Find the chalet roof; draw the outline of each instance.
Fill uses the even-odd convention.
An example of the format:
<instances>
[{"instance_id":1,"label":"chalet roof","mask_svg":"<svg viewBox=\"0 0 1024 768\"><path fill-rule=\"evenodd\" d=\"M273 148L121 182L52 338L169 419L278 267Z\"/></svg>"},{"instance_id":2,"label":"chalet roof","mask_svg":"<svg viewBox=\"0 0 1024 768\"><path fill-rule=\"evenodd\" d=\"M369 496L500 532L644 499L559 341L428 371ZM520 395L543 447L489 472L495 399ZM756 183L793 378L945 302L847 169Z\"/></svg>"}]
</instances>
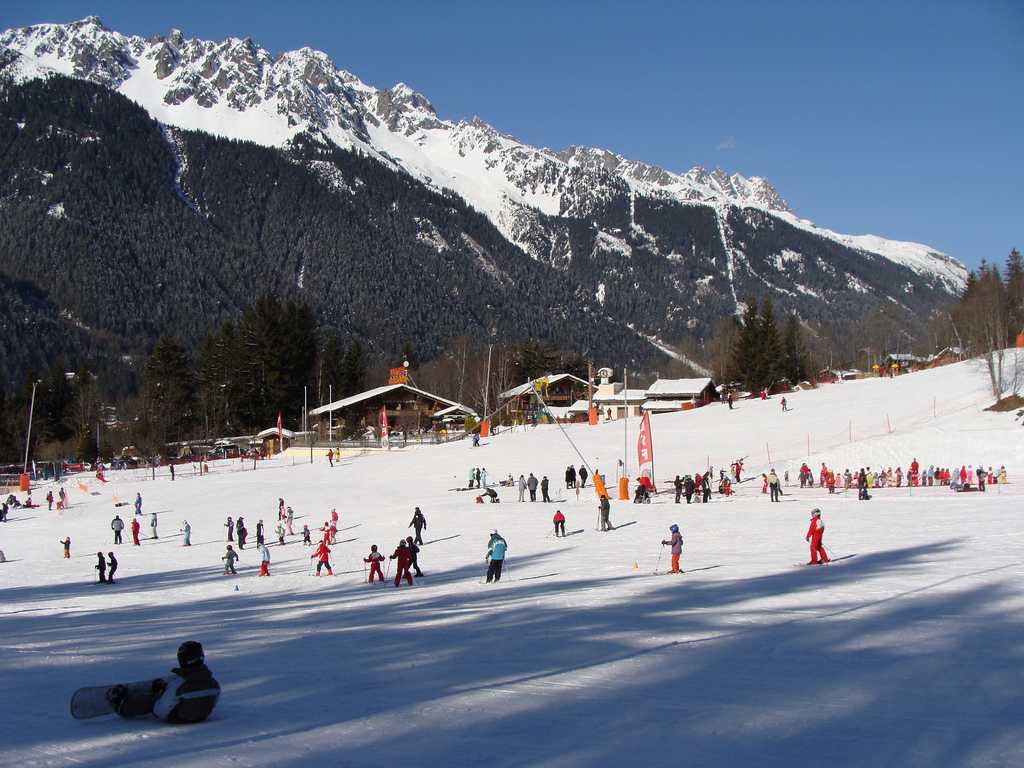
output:
<instances>
[{"instance_id":1,"label":"chalet roof","mask_svg":"<svg viewBox=\"0 0 1024 768\"><path fill-rule=\"evenodd\" d=\"M454 407L460 404L406 384L394 384L386 385L365 391L327 404L311 410L309 415L316 416L347 408L367 400L403 389Z\"/></svg>"},{"instance_id":2,"label":"chalet roof","mask_svg":"<svg viewBox=\"0 0 1024 768\"><path fill-rule=\"evenodd\" d=\"M647 397L674 397L687 396L692 397L701 394L709 385L713 385L712 379L708 377L700 378L672 379L660 379L654 382L646 391Z\"/></svg>"},{"instance_id":3,"label":"chalet roof","mask_svg":"<svg viewBox=\"0 0 1024 768\"><path fill-rule=\"evenodd\" d=\"M560 373L537 378L527 383L519 385L499 394L499 399L508 399L526 394L531 391L536 382L544 378L547 378L549 386L563 380L568 378L577 382L582 385L586 386L587 382L572 374L566 373Z\"/></svg>"},{"instance_id":4,"label":"chalet roof","mask_svg":"<svg viewBox=\"0 0 1024 768\"><path fill-rule=\"evenodd\" d=\"M623 398L623 392L621 391L609 395L599 396L595 394L594 398L594 402L609 405L622 404ZM641 402L647 398L647 390L641 389L627 389L625 395L625 399L627 403L634 403Z\"/></svg>"}]
</instances>

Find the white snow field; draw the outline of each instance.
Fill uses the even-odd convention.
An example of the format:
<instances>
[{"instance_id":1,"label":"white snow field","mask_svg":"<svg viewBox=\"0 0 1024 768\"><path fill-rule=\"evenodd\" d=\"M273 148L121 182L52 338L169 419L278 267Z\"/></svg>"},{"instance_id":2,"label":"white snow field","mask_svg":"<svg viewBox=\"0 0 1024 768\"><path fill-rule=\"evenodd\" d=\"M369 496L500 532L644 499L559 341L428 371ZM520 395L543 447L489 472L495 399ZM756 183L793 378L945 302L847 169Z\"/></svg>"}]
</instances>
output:
<instances>
[{"instance_id":1,"label":"white snow field","mask_svg":"<svg viewBox=\"0 0 1024 768\"><path fill-rule=\"evenodd\" d=\"M836 467L978 464L1007 467L1010 484L957 495L946 489L876 489L872 501L789 487L782 504L769 504L756 479L708 505L675 506L667 493L648 505L613 502L613 533L595 532L595 497L561 491L566 464L580 462L559 427L549 426L492 437L477 450L463 443L347 458L339 466L291 464L291 456L263 463L256 472L231 463L202 478L180 471L176 481L113 474L107 486L88 479L89 495L67 482L73 505L68 511L16 510L0 529L3 586L0 610L0 764L14 766L360 766L398 762L424 766L1024 766L1023 430L1012 414L983 413L991 398L978 364L969 362L899 378L837 384L788 396L793 411L782 414L778 397L652 418L658 480L748 455L748 471L766 469L768 450L779 469L836 460ZM196 726L169 726L153 719L72 721L67 704L74 688L166 674L183 639L200 639L224 692L211 720ZM258 579L255 547L245 547L238 577L221 575L225 516L244 514L253 540L258 518L273 526L280 496L315 530L335 505L341 514L333 578L311 577L307 550L297 536L272 551L271 577ZM364 584L362 559L373 542L390 555L417 504L429 519L420 564L427 575L412 588ZM159 511L161 538L118 546L118 584L94 585L95 552L110 550L114 494L129 502L140 489L147 512ZM502 504L474 505L472 492L457 492L470 466L485 466L492 478L530 472L551 477L555 504L516 503L516 492L500 487ZM622 422L565 429L592 464L611 473L624 448ZM821 506L834 566L808 568L804 537L811 507ZM509 540L509 560L500 585L481 585L488 532L494 526ZM654 576L669 523L685 534L684 576ZM571 537L549 537L555 507L566 512ZM177 533L184 518L193 524L193 547L184 549ZM635 469L636 419L629 422L629 465ZM59 538L72 537L72 559L62 560Z\"/></svg>"}]
</instances>

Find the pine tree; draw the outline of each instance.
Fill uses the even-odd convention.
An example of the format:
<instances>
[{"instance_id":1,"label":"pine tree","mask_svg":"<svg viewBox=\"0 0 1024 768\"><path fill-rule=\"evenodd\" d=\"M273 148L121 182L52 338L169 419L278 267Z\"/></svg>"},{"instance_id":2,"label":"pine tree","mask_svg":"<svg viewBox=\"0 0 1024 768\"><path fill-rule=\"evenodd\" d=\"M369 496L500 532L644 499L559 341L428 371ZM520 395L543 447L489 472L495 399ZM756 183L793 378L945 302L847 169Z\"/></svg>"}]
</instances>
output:
<instances>
[{"instance_id":1,"label":"pine tree","mask_svg":"<svg viewBox=\"0 0 1024 768\"><path fill-rule=\"evenodd\" d=\"M1024 333L1024 258L1018 250L1014 247L1007 258L1005 270L1005 282L1009 331L1011 338L1007 341L1012 343L1016 334Z\"/></svg>"},{"instance_id":2,"label":"pine tree","mask_svg":"<svg viewBox=\"0 0 1024 768\"><path fill-rule=\"evenodd\" d=\"M781 371L784 377L794 386L808 377L805 364L805 350L802 332L799 322L795 314L789 314L783 335L782 348Z\"/></svg>"},{"instance_id":3,"label":"pine tree","mask_svg":"<svg viewBox=\"0 0 1024 768\"><path fill-rule=\"evenodd\" d=\"M343 357L341 369L341 387L345 396L350 396L362 392L366 387L367 359L363 348L359 340L354 340L351 344Z\"/></svg>"},{"instance_id":4,"label":"pine tree","mask_svg":"<svg viewBox=\"0 0 1024 768\"><path fill-rule=\"evenodd\" d=\"M775 322L773 306L770 300L766 299L763 304L759 322L760 329L759 348L760 363L759 364L760 388L767 389L774 385L782 375L782 348L777 327Z\"/></svg>"},{"instance_id":5,"label":"pine tree","mask_svg":"<svg viewBox=\"0 0 1024 768\"><path fill-rule=\"evenodd\" d=\"M758 316L758 307L756 299L751 298L745 304L744 312L740 322L740 329L735 338L735 344L732 359L732 367L736 376L748 391L753 392L759 389L762 380L761 367L761 358L759 350L759 336L760 324Z\"/></svg>"}]
</instances>

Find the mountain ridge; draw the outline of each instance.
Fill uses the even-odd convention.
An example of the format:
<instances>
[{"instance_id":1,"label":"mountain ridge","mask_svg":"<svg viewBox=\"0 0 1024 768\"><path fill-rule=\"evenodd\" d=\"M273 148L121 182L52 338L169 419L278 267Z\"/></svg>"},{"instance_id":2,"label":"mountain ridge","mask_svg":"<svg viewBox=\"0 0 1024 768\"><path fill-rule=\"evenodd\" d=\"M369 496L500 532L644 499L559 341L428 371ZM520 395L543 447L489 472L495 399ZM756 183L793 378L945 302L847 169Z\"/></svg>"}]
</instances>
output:
<instances>
[{"instance_id":1,"label":"mountain ridge","mask_svg":"<svg viewBox=\"0 0 1024 768\"><path fill-rule=\"evenodd\" d=\"M108 29L94 15L69 24L43 24L0 32L0 46L17 52L25 61L15 68L17 81L43 76L50 71L96 82L124 93L164 124L283 148L298 135L309 131L340 147L362 150L434 187L454 191L490 218L508 240L539 260L553 240L549 232L536 242L541 225L538 215L577 218L590 217L613 197L639 195L715 207L720 221L725 207L756 208L795 226L864 253L900 263L951 295L962 289L968 272L957 260L928 246L867 235L843 235L798 217L767 179L698 166L680 174L599 148L571 146L563 150L531 147L478 118L456 121L442 120L428 98L402 82L388 89L374 88L335 64L328 54L306 47L274 55L248 38L229 37L219 42L186 38L180 30L147 38L125 35Z\"/></svg>"}]
</instances>

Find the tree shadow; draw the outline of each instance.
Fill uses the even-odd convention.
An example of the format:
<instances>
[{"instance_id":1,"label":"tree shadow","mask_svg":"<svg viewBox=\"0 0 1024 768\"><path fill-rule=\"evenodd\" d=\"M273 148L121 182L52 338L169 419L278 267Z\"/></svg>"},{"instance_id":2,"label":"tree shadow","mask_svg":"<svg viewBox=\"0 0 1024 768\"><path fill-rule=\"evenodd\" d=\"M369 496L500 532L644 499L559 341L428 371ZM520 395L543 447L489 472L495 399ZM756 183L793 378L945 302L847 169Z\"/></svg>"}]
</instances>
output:
<instances>
[{"instance_id":1,"label":"tree shadow","mask_svg":"<svg viewBox=\"0 0 1024 768\"><path fill-rule=\"evenodd\" d=\"M833 765L925 765L1022 764L1021 682L1019 593L1010 582L992 581L1016 564L954 574L933 583L920 583L923 564L945 559L955 567L958 541L860 555L839 569L786 569L752 578L663 580L632 577L559 579L542 569L547 555L510 561L519 579L476 589L453 590L446 585L478 578L483 569L466 566L437 574L426 587L396 589L335 582L311 592L261 594L231 593L192 601L45 616L4 616L5 643L15 650L31 644L48 652L45 664L19 664L23 651L0 655L4 679L34 695L0 718L0 734L13 760L45 749L53 730L25 728L25 723L63 710L74 686L153 676L181 639L200 638L225 692L213 719L200 727L175 729L153 722L91 721L62 728L61 758L85 767L153 760L153 742L130 737L96 750L95 739L118 734L160 735L159 758L167 763L237 759L277 765L351 764L415 739L417 762L432 765L680 765L786 765L813 754ZM85 590L5 589L9 606L37 599L61 600ZM211 575L180 571L135 579L157 590ZM892 592L893 578L907 582L904 592Z\"/></svg>"}]
</instances>

